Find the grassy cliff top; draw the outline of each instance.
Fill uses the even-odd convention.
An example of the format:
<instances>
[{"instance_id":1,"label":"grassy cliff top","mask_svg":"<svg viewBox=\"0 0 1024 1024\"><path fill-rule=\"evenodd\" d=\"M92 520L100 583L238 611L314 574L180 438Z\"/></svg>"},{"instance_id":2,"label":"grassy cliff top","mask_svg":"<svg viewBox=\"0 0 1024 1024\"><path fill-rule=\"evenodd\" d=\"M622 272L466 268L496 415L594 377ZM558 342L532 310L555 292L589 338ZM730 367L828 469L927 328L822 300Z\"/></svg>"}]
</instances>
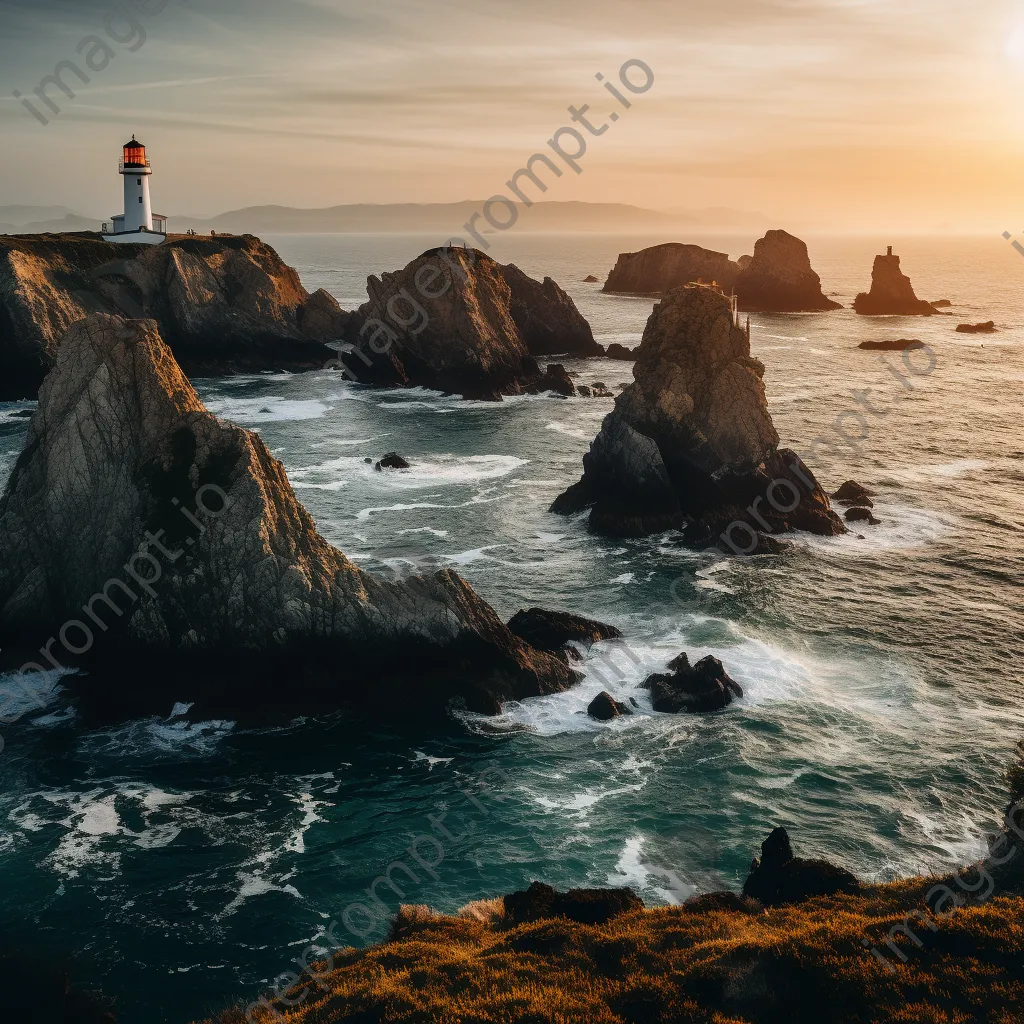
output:
<instances>
[{"instance_id":1,"label":"grassy cliff top","mask_svg":"<svg viewBox=\"0 0 1024 1024\"><path fill-rule=\"evenodd\" d=\"M437 916L423 908L402 908L389 941L363 951L342 950L276 1001L232 1010L217 1018L216 1024L288 1020L288 1024L333 1024L337 1022L396 1024L520 1024L600 1024L702 1022L709 1024L757 1024L859 1022L1009 1022L1024 1020L1024 898L997 896L988 902L933 916L927 913L926 895L938 880L917 878L888 885L865 887L859 895L819 899L765 911L755 906L721 910L707 897L701 905L633 911L594 927L561 918L511 926L504 921L501 900L469 907L458 917Z\"/></svg>"}]
</instances>

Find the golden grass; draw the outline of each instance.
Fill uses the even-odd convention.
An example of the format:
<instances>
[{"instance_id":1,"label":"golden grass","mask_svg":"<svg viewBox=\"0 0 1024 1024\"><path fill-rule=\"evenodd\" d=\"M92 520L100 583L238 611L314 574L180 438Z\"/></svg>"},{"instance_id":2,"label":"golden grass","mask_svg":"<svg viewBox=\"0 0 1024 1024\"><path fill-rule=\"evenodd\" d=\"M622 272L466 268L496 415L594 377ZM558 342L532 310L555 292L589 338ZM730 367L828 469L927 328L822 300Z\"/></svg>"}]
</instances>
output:
<instances>
[{"instance_id":1,"label":"golden grass","mask_svg":"<svg viewBox=\"0 0 1024 1024\"><path fill-rule=\"evenodd\" d=\"M917 879L866 888L859 895L823 898L759 913L731 910L652 909L625 914L599 927L558 919L507 927L493 903L456 917L441 916L420 908L406 908L396 923L392 940L362 951L345 950L285 995L288 1000L250 1010L248 1019L257 1024L283 1020L291 1024L427 1024L685 1024L753 1024L867 1022L968 1024L982 1021L1004 1024L1024 1020L1024 898L1005 897L958 911L936 923L936 930L910 922L923 947L899 932L893 942L908 959L905 965L885 941L909 913L925 909L925 894L935 880ZM247 1019L244 1007L221 1015L217 1024L239 1024ZM862 946L862 938L881 950L892 964L891 970Z\"/></svg>"}]
</instances>

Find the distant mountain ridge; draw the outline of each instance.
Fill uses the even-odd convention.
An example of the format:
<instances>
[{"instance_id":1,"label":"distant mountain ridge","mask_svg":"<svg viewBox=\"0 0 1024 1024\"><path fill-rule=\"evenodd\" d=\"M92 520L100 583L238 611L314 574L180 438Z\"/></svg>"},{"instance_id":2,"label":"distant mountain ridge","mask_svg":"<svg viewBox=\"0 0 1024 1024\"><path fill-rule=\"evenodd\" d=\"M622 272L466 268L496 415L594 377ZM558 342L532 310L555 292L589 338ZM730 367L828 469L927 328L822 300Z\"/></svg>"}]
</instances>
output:
<instances>
[{"instance_id":1,"label":"distant mountain ridge","mask_svg":"<svg viewBox=\"0 0 1024 1024\"><path fill-rule=\"evenodd\" d=\"M212 231L237 234L310 233L399 233L438 232L448 237L464 234L462 226L483 207L484 200L451 203L351 204L309 209L275 205L247 207L210 217L170 216L169 227L172 232L196 231L205 235ZM529 207L516 203L516 232L611 232L711 228L759 227L768 220L762 215L720 207L696 212L663 212L625 204L576 202L538 202ZM84 217L64 207L0 207L0 234L99 230L102 219ZM485 233L497 233L479 217L476 225Z\"/></svg>"}]
</instances>

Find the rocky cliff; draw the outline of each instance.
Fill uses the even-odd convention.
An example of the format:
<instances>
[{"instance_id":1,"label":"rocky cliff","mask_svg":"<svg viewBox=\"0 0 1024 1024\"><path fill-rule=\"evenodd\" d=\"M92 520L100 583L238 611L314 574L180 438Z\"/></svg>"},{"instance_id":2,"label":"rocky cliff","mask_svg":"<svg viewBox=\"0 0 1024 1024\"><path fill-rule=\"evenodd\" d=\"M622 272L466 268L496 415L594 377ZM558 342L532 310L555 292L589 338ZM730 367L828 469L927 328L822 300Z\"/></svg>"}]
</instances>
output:
<instances>
[{"instance_id":1,"label":"rocky cliff","mask_svg":"<svg viewBox=\"0 0 1024 1024\"><path fill-rule=\"evenodd\" d=\"M0 236L0 398L33 396L54 360L60 342L70 325L94 312L155 319L186 374L198 375L236 370L282 369L299 370L323 366L331 354L321 343L341 336L347 316L327 292L307 293L294 270L286 265L272 248L253 236L175 239L158 246L109 244L97 236Z\"/></svg>"},{"instance_id":2,"label":"rocky cliff","mask_svg":"<svg viewBox=\"0 0 1024 1024\"><path fill-rule=\"evenodd\" d=\"M768 411L761 363L750 356L748 333L734 322L728 298L713 288L693 285L673 290L654 308L637 353L633 383L620 394L584 461L584 477L556 500L551 510L568 514L590 507L589 526L593 532L612 535L642 535L670 528L685 528L685 539L698 546L717 545L748 553L772 548L768 535L798 528L829 536L846 530L811 473L793 452L779 448L779 438Z\"/></svg>"},{"instance_id":3,"label":"rocky cliff","mask_svg":"<svg viewBox=\"0 0 1024 1024\"><path fill-rule=\"evenodd\" d=\"M157 331L157 323L98 314L76 324L57 347L55 367L44 382L23 450L0 503L0 636L20 646L49 643L63 664L81 663L95 670L82 695L127 706L153 699L167 714L173 701L197 701L197 713L235 715L264 708L291 711L352 703L385 705L393 711L463 698L471 708L494 712L503 699L557 691L576 679L564 660L534 650L511 633L490 608L452 571L390 584L364 573L324 540L260 437L208 414Z\"/></svg>"},{"instance_id":4,"label":"rocky cliff","mask_svg":"<svg viewBox=\"0 0 1024 1024\"><path fill-rule=\"evenodd\" d=\"M604 351L569 296L550 278L537 282L512 265L502 265L476 249L445 247L427 251L400 271L367 279L368 302L358 309L345 335L348 350L341 355L350 375L362 383L389 386L424 386L475 398L498 399L502 396L549 389L534 356L561 353L576 356L601 355Z\"/></svg>"},{"instance_id":5,"label":"rocky cliff","mask_svg":"<svg viewBox=\"0 0 1024 1024\"><path fill-rule=\"evenodd\" d=\"M890 246L886 255L876 255L873 266L870 292L857 294L854 305L855 312L864 315L932 315L937 312L929 302L917 298L910 280L900 269L900 256L893 254Z\"/></svg>"},{"instance_id":6,"label":"rocky cliff","mask_svg":"<svg viewBox=\"0 0 1024 1024\"><path fill-rule=\"evenodd\" d=\"M822 293L820 277L812 270L806 242L782 230L771 230L755 244L754 255L735 279L735 288L741 310L753 312L800 312L825 311L841 308L840 304L829 299Z\"/></svg>"},{"instance_id":7,"label":"rocky cliff","mask_svg":"<svg viewBox=\"0 0 1024 1024\"><path fill-rule=\"evenodd\" d=\"M728 255L691 244L677 243L664 243L637 252L620 254L603 287L603 291L631 294L660 295L673 288L697 281L715 282L727 292L731 289L739 273L739 266L729 259Z\"/></svg>"}]
</instances>

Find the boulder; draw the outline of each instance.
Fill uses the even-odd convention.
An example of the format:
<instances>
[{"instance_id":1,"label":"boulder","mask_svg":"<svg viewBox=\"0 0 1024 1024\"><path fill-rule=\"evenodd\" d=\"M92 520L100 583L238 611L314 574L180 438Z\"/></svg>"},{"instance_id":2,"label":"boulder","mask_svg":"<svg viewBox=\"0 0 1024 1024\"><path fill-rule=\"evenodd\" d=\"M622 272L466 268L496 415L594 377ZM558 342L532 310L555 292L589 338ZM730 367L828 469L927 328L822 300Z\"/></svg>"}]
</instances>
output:
<instances>
[{"instance_id":1,"label":"boulder","mask_svg":"<svg viewBox=\"0 0 1024 1024\"><path fill-rule=\"evenodd\" d=\"M560 652L572 641L589 646L600 641L619 638L623 635L620 630L613 626L570 613L531 608L518 611L508 622L508 629L534 649L551 653Z\"/></svg>"},{"instance_id":2,"label":"boulder","mask_svg":"<svg viewBox=\"0 0 1024 1024\"><path fill-rule=\"evenodd\" d=\"M705 249L697 245L680 243L664 243L633 253L620 253L618 258L603 287L603 292L649 295L661 295L673 288L699 281L714 282L727 291L733 287L740 270L727 254Z\"/></svg>"},{"instance_id":3,"label":"boulder","mask_svg":"<svg viewBox=\"0 0 1024 1024\"><path fill-rule=\"evenodd\" d=\"M825 860L808 860L794 857L787 831L783 828L776 828L761 845L761 859L756 858L752 861L749 875L743 887L743 895L756 899L766 907L798 903L816 897L843 894L854 894L860 891L860 883L850 872Z\"/></svg>"},{"instance_id":4,"label":"boulder","mask_svg":"<svg viewBox=\"0 0 1024 1024\"><path fill-rule=\"evenodd\" d=\"M873 507L871 499L876 494L853 480L847 480L832 494L832 498L838 503L846 506L855 505Z\"/></svg>"},{"instance_id":5,"label":"boulder","mask_svg":"<svg viewBox=\"0 0 1024 1024\"><path fill-rule=\"evenodd\" d=\"M619 343L613 342L606 347L605 356L612 359L624 361L635 361L636 357L636 350L627 348Z\"/></svg>"},{"instance_id":6,"label":"boulder","mask_svg":"<svg viewBox=\"0 0 1024 1024\"><path fill-rule=\"evenodd\" d=\"M576 390L578 394L582 397L592 397L592 391L590 387L586 385L579 385Z\"/></svg>"},{"instance_id":7,"label":"boulder","mask_svg":"<svg viewBox=\"0 0 1024 1024\"><path fill-rule=\"evenodd\" d=\"M546 368L544 375L538 379L536 383L531 385L531 389L539 393L551 391L567 397L575 394L577 390L572 380L562 364L549 364Z\"/></svg>"},{"instance_id":8,"label":"boulder","mask_svg":"<svg viewBox=\"0 0 1024 1024\"><path fill-rule=\"evenodd\" d=\"M27 438L0 503L0 644L9 649L49 643L50 654L93 673L76 691L80 699L106 703L109 714L167 713L175 702L196 702L193 714L222 717L304 713L347 704L385 708L391 713L442 707L454 697L477 711L496 712L502 700L557 692L579 678L563 660L535 650L511 632L461 578L448 570L394 584L366 574L323 538L259 435L217 419L205 409L151 320L126 320L99 313L73 326L57 349L57 363L42 386Z\"/></svg>"},{"instance_id":9,"label":"boulder","mask_svg":"<svg viewBox=\"0 0 1024 1024\"><path fill-rule=\"evenodd\" d=\"M862 315L933 315L936 311L930 303L917 298L910 280L900 269L900 257L892 253L890 246L886 255L877 255L874 261L870 292L857 294L854 305L855 312Z\"/></svg>"},{"instance_id":10,"label":"boulder","mask_svg":"<svg viewBox=\"0 0 1024 1024\"><path fill-rule=\"evenodd\" d=\"M210 238L176 238L157 246L106 243L98 236L0 236L0 399L33 396L56 357L58 346L71 325L92 313L153 318L186 374L217 374L239 370L301 370L321 368L332 355L323 342L341 338L350 317L327 292L307 293L294 270L286 265L272 248L251 235Z\"/></svg>"},{"instance_id":11,"label":"boulder","mask_svg":"<svg viewBox=\"0 0 1024 1024\"><path fill-rule=\"evenodd\" d=\"M409 463L401 456L396 452L391 452L386 454L378 461L374 465L375 471L381 471L387 469L406 469L411 468Z\"/></svg>"},{"instance_id":12,"label":"boulder","mask_svg":"<svg viewBox=\"0 0 1024 1024\"><path fill-rule=\"evenodd\" d=\"M599 280L595 275L589 275L583 279L584 283L597 283Z\"/></svg>"},{"instance_id":13,"label":"boulder","mask_svg":"<svg viewBox=\"0 0 1024 1024\"><path fill-rule=\"evenodd\" d=\"M939 300L935 300L930 303L934 308L950 308L953 304L950 300L946 299L941 299Z\"/></svg>"},{"instance_id":14,"label":"boulder","mask_svg":"<svg viewBox=\"0 0 1024 1024\"><path fill-rule=\"evenodd\" d=\"M513 265L501 265L480 251L456 246L428 250L401 270L367 279L368 302L359 307L346 331L341 359L349 376L362 383L378 386L423 386L478 399L500 400L502 396L540 391L548 386L535 357L563 353L579 357L601 355L604 351L569 296L550 277L538 283Z\"/></svg>"},{"instance_id":15,"label":"boulder","mask_svg":"<svg viewBox=\"0 0 1024 1024\"><path fill-rule=\"evenodd\" d=\"M750 355L749 334L736 323L728 296L709 286L688 286L672 290L653 310L637 353L633 384L619 395L583 462L583 478L556 499L550 510L567 515L590 509L588 524L592 532L615 536L639 536L674 528L684 529L687 543L749 554L764 549L760 536L796 529L832 536L846 531L810 471L793 452L779 448L779 438L770 418L762 377L765 367Z\"/></svg>"},{"instance_id":16,"label":"boulder","mask_svg":"<svg viewBox=\"0 0 1024 1024\"><path fill-rule=\"evenodd\" d=\"M607 691L602 691L588 705L587 712L590 717L600 721L607 721L625 715L633 715L630 707L623 703L615 700Z\"/></svg>"},{"instance_id":17,"label":"boulder","mask_svg":"<svg viewBox=\"0 0 1024 1024\"><path fill-rule=\"evenodd\" d=\"M958 333L972 334L983 333L995 333L996 329L994 321L989 321L984 323L972 324L962 324L957 326L956 331Z\"/></svg>"},{"instance_id":18,"label":"boulder","mask_svg":"<svg viewBox=\"0 0 1024 1024\"><path fill-rule=\"evenodd\" d=\"M689 712L694 713L718 710L727 706L732 700L743 696L742 688L726 672L721 662L712 656L707 656L691 667L686 653L682 653L667 665L669 672L651 675L641 684L642 688L650 690L654 710L667 713Z\"/></svg>"},{"instance_id":19,"label":"boulder","mask_svg":"<svg viewBox=\"0 0 1024 1024\"><path fill-rule=\"evenodd\" d=\"M847 522L865 522L869 525L878 525L881 521L873 515L870 508L866 507L850 507L845 514L845 518Z\"/></svg>"},{"instance_id":20,"label":"boulder","mask_svg":"<svg viewBox=\"0 0 1024 1024\"><path fill-rule=\"evenodd\" d=\"M512 925L556 918L565 918L581 924L600 925L621 914L644 909L644 904L634 891L627 888L573 889L563 893L544 883L534 881L527 889L509 894L504 897L505 920Z\"/></svg>"},{"instance_id":21,"label":"boulder","mask_svg":"<svg viewBox=\"0 0 1024 1024\"><path fill-rule=\"evenodd\" d=\"M800 239L782 230L772 230L756 242L753 258L736 278L735 287L740 309L744 311L779 312L827 311L841 308L840 304L829 299L822 293L820 278L812 269L806 244Z\"/></svg>"},{"instance_id":22,"label":"boulder","mask_svg":"<svg viewBox=\"0 0 1024 1024\"><path fill-rule=\"evenodd\" d=\"M923 342L919 340L905 339L885 339L878 341L864 341L858 344L858 348L868 350L899 351L921 348L925 347Z\"/></svg>"}]
</instances>

